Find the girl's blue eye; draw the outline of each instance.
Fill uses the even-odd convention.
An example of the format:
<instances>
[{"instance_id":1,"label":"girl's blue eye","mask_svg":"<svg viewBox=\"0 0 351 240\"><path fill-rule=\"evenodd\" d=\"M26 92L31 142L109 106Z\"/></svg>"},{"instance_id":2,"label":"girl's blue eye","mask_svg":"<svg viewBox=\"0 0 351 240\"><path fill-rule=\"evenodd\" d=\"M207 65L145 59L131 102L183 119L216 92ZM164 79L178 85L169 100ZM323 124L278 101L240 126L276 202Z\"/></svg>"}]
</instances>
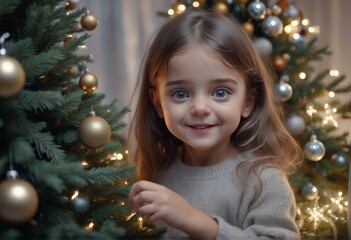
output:
<instances>
[{"instance_id":1,"label":"girl's blue eye","mask_svg":"<svg viewBox=\"0 0 351 240\"><path fill-rule=\"evenodd\" d=\"M213 94L214 97L217 98L223 98L227 97L229 93L228 90L221 88L217 89L216 89Z\"/></svg>"},{"instance_id":2,"label":"girl's blue eye","mask_svg":"<svg viewBox=\"0 0 351 240\"><path fill-rule=\"evenodd\" d=\"M183 90L178 90L172 93L173 98L175 98L177 100L181 100L186 98L190 96Z\"/></svg>"}]
</instances>

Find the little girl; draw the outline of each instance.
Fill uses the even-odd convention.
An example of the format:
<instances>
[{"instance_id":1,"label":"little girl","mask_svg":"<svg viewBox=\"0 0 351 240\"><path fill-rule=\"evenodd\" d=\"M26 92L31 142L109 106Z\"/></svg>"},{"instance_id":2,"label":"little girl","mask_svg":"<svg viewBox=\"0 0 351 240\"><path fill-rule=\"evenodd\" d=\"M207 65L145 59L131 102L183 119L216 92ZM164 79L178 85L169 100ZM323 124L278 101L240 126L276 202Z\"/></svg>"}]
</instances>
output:
<instances>
[{"instance_id":1,"label":"little girl","mask_svg":"<svg viewBox=\"0 0 351 240\"><path fill-rule=\"evenodd\" d=\"M134 184L129 195L129 200L144 221L167 226L166 239L254 239L299 239L299 230L294 220L296 209L294 196L286 176L294 170L301 155L301 150L287 131L281 119L281 114L273 95L273 80L246 33L235 20L212 12L196 11L189 11L174 17L161 27L148 50L141 73L141 87L133 123L137 144L135 156L139 181Z\"/></svg>"}]
</instances>

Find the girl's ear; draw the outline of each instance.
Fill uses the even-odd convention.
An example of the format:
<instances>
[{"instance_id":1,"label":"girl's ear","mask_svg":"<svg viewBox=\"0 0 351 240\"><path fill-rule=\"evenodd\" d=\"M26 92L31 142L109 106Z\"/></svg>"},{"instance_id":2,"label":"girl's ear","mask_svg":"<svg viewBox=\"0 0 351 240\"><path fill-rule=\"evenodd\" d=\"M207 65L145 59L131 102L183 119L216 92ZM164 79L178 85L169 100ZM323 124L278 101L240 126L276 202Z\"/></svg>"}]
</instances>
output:
<instances>
[{"instance_id":1,"label":"girl's ear","mask_svg":"<svg viewBox=\"0 0 351 240\"><path fill-rule=\"evenodd\" d=\"M245 118L249 117L251 113L254 108L255 104L255 95L251 93L246 97L245 103L244 101L242 112L241 115L244 119Z\"/></svg>"},{"instance_id":2,"label":"girl's ear","mask_svg":"<svg viewBox=\"0 0 351 240\"><path fill-rule=\"evenodd\" d=\"M162 108L161 103L160 103L158 94L157 90L153 89L149 91L149 96L152 102L154 107L160 118L163 118L164 117Z\"/></svg>"}]
</instances>

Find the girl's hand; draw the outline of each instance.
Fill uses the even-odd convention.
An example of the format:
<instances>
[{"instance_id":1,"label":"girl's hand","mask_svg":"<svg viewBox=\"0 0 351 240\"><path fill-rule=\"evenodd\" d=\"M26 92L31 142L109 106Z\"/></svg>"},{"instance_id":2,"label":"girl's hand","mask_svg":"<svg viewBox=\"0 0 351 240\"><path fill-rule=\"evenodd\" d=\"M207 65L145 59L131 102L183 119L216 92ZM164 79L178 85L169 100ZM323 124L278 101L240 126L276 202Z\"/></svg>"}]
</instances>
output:
<instances>
[{"instance_id":1,"label":"girl's hand","mask_svg":"<svg viewBox=\"0 0 351 240\"><path fill-rule=\"evenodd\" d=\"M128 197L129 201L134 207L138 215L142 217L145 221L153 223L158 220L162 220L170 226L186 233L191 237L196 238L215 238L217 234L217 222L209 216L193 207L182 197L173 191L161 185L147 181L139 181L133 185Z\"/></svg>"}]
</instances>

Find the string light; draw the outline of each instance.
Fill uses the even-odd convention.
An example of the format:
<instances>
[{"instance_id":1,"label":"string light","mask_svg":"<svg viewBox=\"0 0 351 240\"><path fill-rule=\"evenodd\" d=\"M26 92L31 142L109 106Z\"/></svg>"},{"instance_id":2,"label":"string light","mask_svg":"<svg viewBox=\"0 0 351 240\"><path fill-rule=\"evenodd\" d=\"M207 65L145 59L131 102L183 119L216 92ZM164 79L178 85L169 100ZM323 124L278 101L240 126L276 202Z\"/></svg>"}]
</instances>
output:
<instances>
[{"instance_id":1,"label":"string light","mask_svg":"<svg viewBox=\"0 0 351 240\"><path fill-rule=\"evenodd\" d=\"M174 12L175 13L173 9L169 9L168 11L168 15L172 16L173 14L174 16Z\"/></svg>"},{"instance_id":2,"label":"string light","mask_svg":"<svg viewBox=\"0 0 351 240\"><path fill-rule=\"evenodd\" d=\"M95 223L91 222L84 228L88 230L89 230L93 229L94 225L94 224Z\"/></svg>"},{"instance_id":3,"label":"string light","mask_svg":"<svg viewBox=\"0 0 351 240\"><path fill-rule=\"evenodd\" d=\"M78 191L74 191L76 192L72 195L71 200L75 199L79 194L79 192Z\"/></svg>"},{"instance_id":4,"label":"string light","mask_svg":"<svg viewBox=\"0 0 351 240\"><path fill-rule=\"evenodd\" d=\"M329 104L327 102L324 106L325 112L322 123L323 125L324 126L330 124L336 128L338 127L338 123L336 119L335 118L335 114L337 110L336 108L331 108Z\"/></svg>"},{"instance_id":5,"label":"string light","mask_svg":"<svg viewBox=\"0 0 351 240\"><path fill-rule=\"evenodd\" d=\"M329 71L329 75L333 77L338 77L339 75L339 71L336 69L332 69Z\"/></svg>"},{"instance_id":6,"label":"string light","mask_svg":"<svg viewBox=\"0 0 351 240\"><path fill-rule=\"evenodd\" d=\"M141 228L143 228L143 221L142 217L140 217L138 218L139 228L143 229Z\"/></svg>"},{"instance_id":7,"label":"string light","mask_svg":"<svg viewBox=\"0 0 351 240\"><path fill-rule=\"evenodd\" d=\"M200 3L198 1L194 1L192 4L194 8L195 7L196 8L200 6Z\"/></svg>"},{"instance_id":8,"label":"string light","mask_svg":"<svg viewBox=\"0 0 351 240\"><path fill-rule=\"evenodd\" d=\"M131 213L128 217L127 215L126 221L129 221L135 214L136 216L136 212Z\"/></svg>"},{"instance_id":9,"label":"string light","mask_svg":"<svg viewBox=\"0 0 351 240\"><path fill-rule=\"evenodd\" d=\"M310 22L310 20L308 19L303 19L301 22L303 26L308 26Z\"/></svg>"},{"instance_id":10,"label":"string light","mask_svg":"<svg viewBox=\"0 0 351 240\"><path fill-rule=\"evenodd\" d=\"M308 105L307 108L307 113L311 118L313 115L314 114L318 111L312 106L314 105Z\"/></svg>"},{"instance_id":11,"label":"string light","mask_svg":"<svg viewBox=\"0 0 351 240\"><path fill-rule=\"evenodd\" d=\"M306 78L306 76L307 76L305 72L300 72L299 74L299 78L302 80Z\"/></svg>"}]
</instances>

